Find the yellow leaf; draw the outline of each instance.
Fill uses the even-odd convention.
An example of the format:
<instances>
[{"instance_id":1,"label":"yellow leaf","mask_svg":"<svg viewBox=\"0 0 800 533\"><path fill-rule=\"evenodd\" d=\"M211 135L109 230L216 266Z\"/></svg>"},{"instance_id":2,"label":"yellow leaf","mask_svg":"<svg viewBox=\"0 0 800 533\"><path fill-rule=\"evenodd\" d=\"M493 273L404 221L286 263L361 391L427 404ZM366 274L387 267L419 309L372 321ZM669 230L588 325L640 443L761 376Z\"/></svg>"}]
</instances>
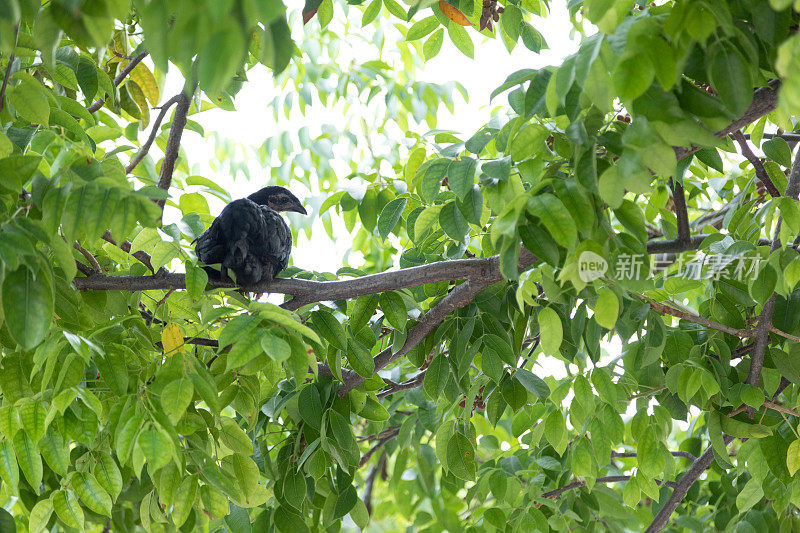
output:
<instances>
[{"instance_id":1,"label":"yellow leaf","mask_svg":"<svg viewBox=\"0 0 800 533\"><path fill-rule=\"evenodd\" d=\"M439 7L443 14L448 18L454 22L462 26L471 26L472 24L467 18L462 11L448 3L446 0L439 0Z\"/></svg>"},{"instance_id":2,"label":"yellow leaf","mask_svg":"<svg viewBox=\"0 0 800 533\"><path fill-rule=\"evenodd\" d=\"M125 85L131 97L139 108L141 112L140 129L144 129L148 125L150 116L148 103L141 87L136 82L130 81Z\"/></svg>"},{"instance_id":3,"label":"yellow leaf","mask_svg":"<svg viewBox=\"0 0 800 533\"><path fill-rule=\"evenodd\" d=\"M173 355L176 351L183 353L184 351L184 342L182 330L178 324L171 321L164 329L161 334L162 346L163 350L166 355Z\"/></svg>"},{"instance_id":4,"label":"yellow leaf","mask_svg":"<svg viewBox=\"0 0 800 533\"><path fill-rule=\"evenodd\" d=\"M152 107L156 106L159 100L160 94L158 85L154 75L146 65L142 62L140 62L129 75L130 79L135 82L141 89L145 97Z\"/></svg>"}]
</instances>

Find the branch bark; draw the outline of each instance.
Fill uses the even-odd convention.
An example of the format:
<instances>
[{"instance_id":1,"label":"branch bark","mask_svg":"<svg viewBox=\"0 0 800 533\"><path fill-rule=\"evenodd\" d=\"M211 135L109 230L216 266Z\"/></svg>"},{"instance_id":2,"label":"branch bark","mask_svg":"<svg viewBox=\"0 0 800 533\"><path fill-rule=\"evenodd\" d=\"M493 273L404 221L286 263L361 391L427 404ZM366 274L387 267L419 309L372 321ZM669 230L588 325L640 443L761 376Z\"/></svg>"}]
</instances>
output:
<instances>
[{"instance_id":1,"label":"branch bark","mask_svg":"<svg viewBox=\"0 0 800 533\"><path fill-rule=\"evenodd\" d=\"M781 197L780 192L774 184L768 174L761 160L754 154L741 130L738 130L731 135L734 140L739 144L742 154L753 166L757 177L764 185L769 194L774 197Z\"/></svg>"},{"instance_id":2,"label":"branch bark","mask_svg":"<svg viewBox=\"0 0 800 533\"><path fill-rule=\"evenodd\" d=\"M163 104L157 117L153 124L149 137L137 153L131 160L125 170L126 174L131 173L134 169L148 153L157 135L162 122L172 105L178 103L183 93L174 96Z\"/></svg>"},{"instance_id":3,"label":"branch bark","mask_svg":"<svg viewBox=\"0 0 800 533\"><path fill-rule=\"evenodd\" d=\"M566 485L542 494L543 498L553 499L567 491L585 486L586 482L582 480L577 480ZM633 476L627 475L619 475L615 476L603 476L595 479L595 483L613 483L627 481ZM670 481L665 482L658 479L653 480L659 485L664 484L668 486L676 486L676 482Z\"/></svg>"},{"instance_id":4,"label":"branch bark","mask_svg":"<svg viewBox=\"0 0 800 533\"><path fill-rule=\"evenodd\" d=\"M760 380L765 355L769 342L769 334L773 328L772 321L776 300L776 293L773 292L769 299L765 302L756 327L755 341L746 383L757 386ZM784 196L797 200L800 190L800 153L798 153L793 162ZM779 217L776 226L771 251L776 251L781 245L779 237L783 218Z\"/></svg>"},{"instance_id":5,"label":"branch bark","mask_svg":"<svg viewBox=\"0 0 800 533\"><path fill-rule=\"evenodd\" d=\"M678 481L670 497L665 504L656 515L646 531L646 533L655 533L661 531L667 524L671 515L684 499L687 493L703 472L708 469L714 458L714 452L710 446L697 460L693 462L689 469ZM727 446L734 438L728 435L723 435L723 440Z\"/></svg>"},{"instance_id":6,"label":"branch bark","mask_svg":"<svg viewBox=\"0 0 800 533\"><path fill-rule=\"evenodd\" d=\"M776 109L778 92L781 85L780 80L771 80L767 86L755 89L752 103L746 112L740 117L732 122L724 128L713 133L717 136L721 138L725 137L769 113ZM675 150L676 158L680 160L700 150L700 147L692 146L691 148L677 147Z\"/></svg>"},{"instance_id":7,"label":"branch bark","mask_svg":"<svg viewBox=\"0 0 800 533\"><path fill-rule=\"evenodd\" d=\"M690 227L688 217L688 212L685 200L685 194L683 184L674 181L671 177L669 182L672 192L674 208L677 222L677 241L686 244L691 243Z\"/></svg>"},{"instance_id":8,"label":"branch bark","mask_svg":"<svg viewBox=\"0 0 800 533\"><path fill-rule=\"evenodd\" d=\"M12 52L8 57L8 61L7 65L0 90L0 113L4 109L5 101L5 94L8 82L10 78L11 71L13 63L15 59L15 56ZM19 24L14 25L15 37L15 44L17 40L19 28Z\"/></svg>"},{"instance_id":9,"label":"branch bark","mask_svg":"<svg viewBox=\"0 0 800 533\"><path fill-rule=\"evenodd\" d=\"M190 95L185 92L181 92L179 96L168 139L157 187L166 190L170 187L175 166L179 153L181 138L186 125L188 112L191 100ZM163 208L166 200L158 200L156 203Z\"/></svg>"},{"instance_id":10,"label":"branch bark","mask_svg":"<svg viewBox=\"0 0 800 533\"><path fill-rule=\"evenodd\" d=\"M114 85L119 86L122 82L149 53L146 51L142 51L131 59L124 69L120 71L114 79ZM104 97L97 100L90 106L86 109L91 113L94 113L104 106L110 95L106 94Z\"/></svg>"}]
</instances>

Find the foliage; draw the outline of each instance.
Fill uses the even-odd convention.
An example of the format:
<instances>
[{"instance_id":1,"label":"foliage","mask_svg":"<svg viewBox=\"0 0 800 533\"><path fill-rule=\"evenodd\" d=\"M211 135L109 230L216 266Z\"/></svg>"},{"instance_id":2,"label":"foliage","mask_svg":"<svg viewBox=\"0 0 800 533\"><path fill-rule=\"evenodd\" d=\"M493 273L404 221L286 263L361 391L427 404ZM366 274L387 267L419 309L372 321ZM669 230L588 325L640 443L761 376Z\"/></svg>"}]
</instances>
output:
<instances>
[{"instance_id":1,"label":"foliage","mask_svg":"<svg viewBox=\"0 0 800 533\"><path fill-rule=\"evenodd\" d=\"M467 57L488 37L538 53L546 44L534 25L547 22L547 1L364 1L311 0L288 11L279 1L0 1L0 302L0 523L7 530L298 531L367 527L374 530L471 531L662 530L677 508L672 529L793 531L798 528L800 437L797 432L800 259L793 245L800 233L800 164L791 159L800 90L800 2L787 0L568 1L581 49L556 67L518 70L499 84L492 97L507 93L508 104L473 135L434 129L439 105L451 107L458 85L417 82L415 69L441 51L445 36ZM179 146L184 130L204 135L202 112L233 108L235 95L257 63L270 68L283 95L272 102L276 113L338 108L343 122L281 132L250 153L272 169L272 181L307 190L315 212L334 239L334 221L342 221L364 263L328 274L293 266L268 291L291 295L282 305L250 300L232 287L210 282L194 258L192 242L213 219L207 199L231 197L214 179L194 174ZM162 93L170 64L185 77L184 91L173 97ZM690 276L695 250L708 256L697 280ZM234 158L217 164L234 172L247 167ZM382 153L369 144L379 138L390 146Z\"/></svg>"}]
</instances>

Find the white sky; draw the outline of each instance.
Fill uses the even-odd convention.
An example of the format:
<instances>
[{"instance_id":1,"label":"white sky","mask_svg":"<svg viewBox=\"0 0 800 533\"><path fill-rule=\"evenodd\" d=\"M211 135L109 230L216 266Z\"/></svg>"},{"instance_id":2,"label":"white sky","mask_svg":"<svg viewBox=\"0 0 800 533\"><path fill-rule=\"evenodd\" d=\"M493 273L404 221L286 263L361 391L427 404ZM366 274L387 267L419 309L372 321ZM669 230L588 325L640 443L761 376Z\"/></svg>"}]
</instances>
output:
<instances>
[{"instance_id":1,"label":"white sky","mask_svg":"<svg viewBox=\"0 0 800 533\"><path fill-rule=\"evenodd\" d=\"M552 2L552 13L546 18L535 17L531 22L544 36L549 48L538 55L525 48L521 40L510 55L499 38L491 40L471 31L475 47L475 59L470 59L457 50L446 35L441 52L415 73L418 81L441 83L457 80L466 86L470 101L465 103L458 91L454 92L455 108L453 114L440 105L437 127L457 131L468 137L489 120L491 107L508 104L506 94L500 95L489 106L489 95L508 75L522 68L536 68L560 64L563 58L577 50L578 41L570 38L572 28L564 2ZM290 122L282 114L277 123L269 104L280 91L274 88L271 72L262 67L257 67L248 72L249 79L235 98L236 111L212 110L190 117L204 127L207 137L213 131L244 146L258 147L269 137L283 130L296 130L303 124L337 123L336 110L316 110L303 116L296 112ZM212 171L208 156L214 157L214 139L204 138L186 129L182 144L194 173L210 178L228 190L233 198L243 197L268 184L268 171L253 167L251 182L241 179L234 180L224 173ZM350 245L350 239L341 223L334 226L343 236L332 243L318 220L314 222L311 243L302 233L298 235L298 245L293 251L293 264L316 271L336 271L341 265ZM181 76L169 74L162 100L177 92L183 84ZM293 37L299 41L304 31L318 31L318 25L311 23L305 27L297 25L293 29ZM221 203L210 199L212 214L223 208ZM351 256L347 258L351 266L359 266L358 256ZM291 8L299 9L303 2L295 0L289 2ZM386 61L392 46L389 42L382 58ZM428 130L425 125L413 129L420 134ZM431 13L421 12L414 19L420 20ZM341 6L337 4L335 16L341 16ZM358 60L365 61L376 58L365 55ZM403 68L398 59L392 67ZM257 181L259 175L264 175L264 182ZM172 217L180 215L174 210Z\"/></svg>"}]
</instances>

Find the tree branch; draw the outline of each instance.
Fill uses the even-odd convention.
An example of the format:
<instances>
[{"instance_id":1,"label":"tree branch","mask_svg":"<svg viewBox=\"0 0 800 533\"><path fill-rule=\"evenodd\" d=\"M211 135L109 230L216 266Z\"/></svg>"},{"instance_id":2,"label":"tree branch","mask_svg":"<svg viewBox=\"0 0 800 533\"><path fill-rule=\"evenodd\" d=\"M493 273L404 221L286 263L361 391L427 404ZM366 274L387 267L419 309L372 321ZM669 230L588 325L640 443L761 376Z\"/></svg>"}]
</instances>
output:
<instances>
[{"instance_id":1,"label":"tree branch","mask_svg":"<svg viewBox=\"0 0 800 533\"><path fill-rule=\"evenodd\" d=\"M125 241L120 244L118 244L111 234L109 230L106 230L101 238L106 241L118 247L127 253L130 253L132 245L130 241ZM140 250L131 254L131 255L147 267L152 272L156 272L152 266L150 255L145 252Z\"/></svg>"},{"instance_id":2,"label":"tree branch","mask_svg":"<svg viewBox=\"0 0 800 533\"><path fill-rule=\"evenodd\" d=\"M148 54L148 51L142 51L131 59L124 69L122 69L114 79L114 85L118 87L121 83ZM110 95L106 94L105 97L99 99L86 109L92 114L104 106Z\"/></svg>"},{"instance_id":3,"label":"tree branch","mask_svg":"<svg viewBox=\"0 0 800 533\"><path fill-rule=\"evenodd\" d=\"M554 499L563 493L576 488L580 488L585 486L586 482L582 480L577 480L566 485L542 494L542 498ZM595 483L613 483L627 481L633 476L627 475L619 475L615 476L603 476L595 479ZM672 481L667 481L665 482L658 479L653 480L659 485L664 484L671 487L676 486L676 482Z\"/></svg>"},{"instance_id":4,"label":"tree branch","mask_svg":"<svg viewBox=\"0 0 800 533\"><path fill-rule=\"evenodd\" d=\"M366 479L363 500L368 513L368 514L372 515L372 494L375 480L378 474L385 469L387 456L384 450L380 457L377 464L372 467Z\"/></svg>"},{"instance_id":5,"label":"tree branch","mask_svg":"<svg viewBox=\"0 0 800 533\"><path fill-rule=\"evenodd\" d=\"M768 174L762 162L753 152L750 147L741 130L736 130L731 136L739 145L743 156L753 165L757 177L772 197L781 197L780 192L774 184Z\"/></svg>"},{"instance_id":6,"label":"tree branch","mask_svg":"<svg viewBox=\"0 0 800 533\"><path fill-rule=\"evenodd\" d=\"M776 293L773 293L763 306L756 328L755 341L746 383L757 386L760 380L765 355L769 342L769 333L773 328L772 321L776 300ZM800 151L793 162L784 196L797 200L800 190ZM781 245L779 237L783 217L779 217L776 226L771 251L776 251Z\"/></svg>"},{"instance_id":7,"label":"tree branch","mask_svg":"<svg viewBox=\"0 0 800 533\"><path fill-rule=\"evenodd\" d=\"M694 455L687 451L670 451L671 455L675 457L681 457L693 462L697 459ZM611 451L611 459L618 458L630 458L637 457L637 452L619 452Z\"/></svg>"},{"instance_id":8,"label":"tree branch","mask_svg":"<svg viewBox=\"0 0 800 533\"><path fill-rule=\"evenodd\" d=\"M669 315L702 325L708 328L720 331L742 338L749 338L755 335L754 331L750 330L734 328L693 314L664 304L659 303L652 299L643 295L638 295L648 302L653 310L660 313Z\"/></svg>"},{"instance_id":9,"label":"tree branch","mask_svg":"<svg viewBox=\"0 0 800 533\"><path fill-rule=\"evenodd\" d=\"M375 445L362 456L358 468L363 467L370 459L373 454L380 449L387 443L399 435L400 425L398 425L390 428L383 432Z\"/></svg>"},{"instance_id":10,"label":"tree branch","mask_svg":"<svg viewBox=\"0 0 800 533\"><path fill-rule=\"evenodd\" d=\"M179 153L181 138L186 125L188 112L190 105L190 95L182 91L178 97L177 105L170 131L157 187L169 191L175 166ZM158 200L156 203L163 208L166 200Z\"/></svg>"},{"instance_id":11,"label":"tree branch","mask_svg":"<svg viewBox=\"0 0 800 533\"><path fill-rule=\"evenodd\" d=\"M708 469L714 458L714 454L713 450L710 446L698 459L693 462L689 469L678 481L669 499L656 515L646 531L646 533L655 533L662 530L668 522L671 515L682 501L691 487L697 480L704 471ZM726 446L732 441L734 437L727 435L723 435L723 440Z\"/></svg>"},{"instance_id":12,"label":"tree branch","mask_svg":"<svg viewBox=\"0 0 800 533\"><path fill-rule=\"evenodd\" d=\"M724 128L713 133L717 136L721 138L725 137L769 113L776 109L778 91L781 85L780 80L771 80L766 87L760 87L754 90L753 100L747 111L740 117L732 122ZM677 147L675 149L676 158L680 160L698 151L701 147L693 146L691 148Z\"/></svg>"},{"instance_id":13,"label":"tree branch","mask_svg":"<svg viewBox=\"0 0 800 533\"><path fill-rule=\"evenodd\" d=\"M682 184L670 178L669 185L672 192L674 208L677 222L677 241L686 244L691 243L690 227L688 217L688 213L685 198L684 188Z\"/></svg>"},{"instance_id":14,"label":"tree branch","mask_svg":"<svg viewBox=\"0 0 800 533\"><path fill-rule=\"evenodd\" d=\"M4 109L5 101L5 94L8 82L10 78L11 71L13 63L15 59L15 55L12 52L8 57L8 61L2 83L2 86L0 86L0 113ZM15 38L15 44L18 37L19 27L19 23L14 26Z\"/></svg>"},{"instance_id":15,"label":"tree branch","mask_svg":"<svg viewBox=\"0 0 800 533\"><path fill-rule=\"evenodd\" d=\"M74 248L80 252L86 259L90 264L94 272L103 272L101 267L94 256L90 252L84 248L76 241L74 243Z\"/></svg>"},{"instance_id":16,"label":"tree branch","mask_svg":"<svg viewBox=\"0 0 800 533\"><path fill-rule=\"evenodd\" d=\"M131 160L125 169L126 174L131 173L134 169L148 153L154 141L162 122L172 105L173 105L179 101L183 93L182 93L172 97L161 106L160 111L156 119L153 123L149 137L137 153Z\"/></svg>"}]
</instances>

